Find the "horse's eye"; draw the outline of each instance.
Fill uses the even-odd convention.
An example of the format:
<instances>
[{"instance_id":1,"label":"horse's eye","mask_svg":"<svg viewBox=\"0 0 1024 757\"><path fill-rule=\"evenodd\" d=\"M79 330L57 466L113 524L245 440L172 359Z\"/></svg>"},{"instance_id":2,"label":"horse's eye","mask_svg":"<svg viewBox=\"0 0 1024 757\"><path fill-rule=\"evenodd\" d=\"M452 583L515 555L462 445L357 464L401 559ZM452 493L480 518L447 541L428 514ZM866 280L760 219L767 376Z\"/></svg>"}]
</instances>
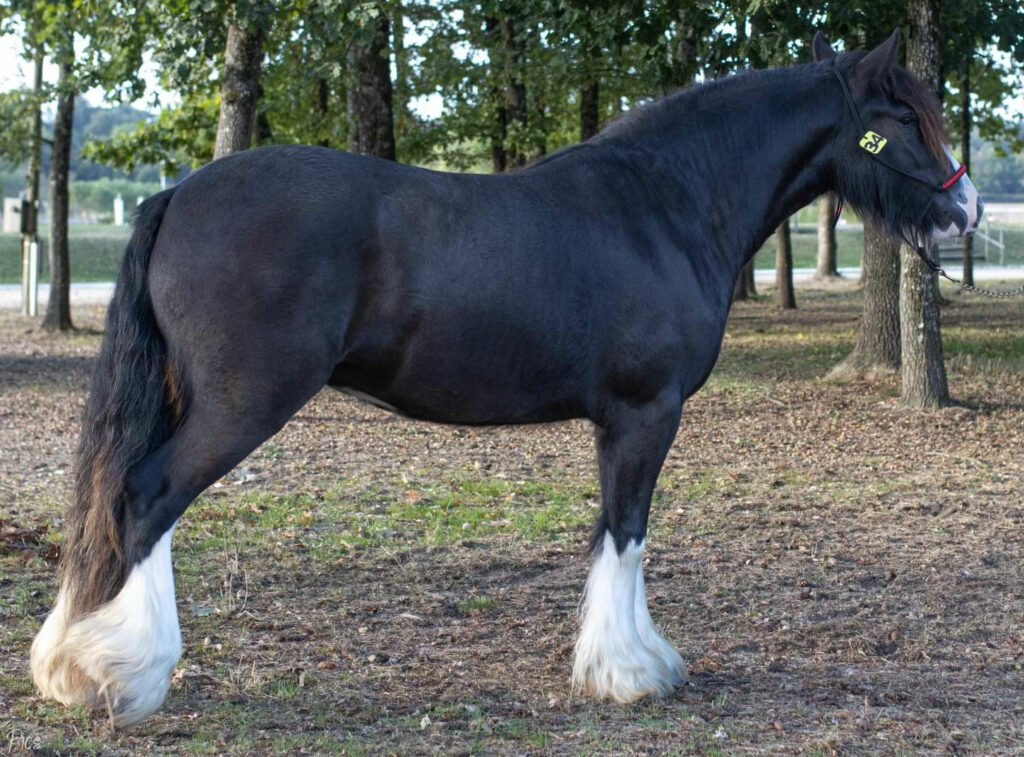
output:
<instances>
[{"instance_id":1,"label":"horse's eye","mask_svg":"<svg viewBox=\"0 0 1024 757\"><path fill-rule=\"evenodd\" d=\"M899 118L899 122L904 125L916 125L918 121L917 115L912 113L908 113L903 115Z\"/></svg>"}]
</instances>

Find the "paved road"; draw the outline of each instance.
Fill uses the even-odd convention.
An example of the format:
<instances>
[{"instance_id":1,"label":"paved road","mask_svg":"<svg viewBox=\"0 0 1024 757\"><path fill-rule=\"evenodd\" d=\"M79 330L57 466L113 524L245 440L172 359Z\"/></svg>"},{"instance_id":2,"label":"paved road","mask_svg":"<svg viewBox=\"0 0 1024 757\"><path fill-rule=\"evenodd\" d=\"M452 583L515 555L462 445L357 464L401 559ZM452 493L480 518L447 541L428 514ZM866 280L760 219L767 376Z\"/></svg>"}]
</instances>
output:
<instances>
[{"instance_id":1,"label":"paved road","mask_svg":"<svg viewBox=\"0 0 1024 757\"><path fill-rule=\"evenodd\" d=\"M112 282L72 283L71 296L73 305L104 305L109 301L114 286ZM1024 280L1024 265L1013 267L980 267L975 269L975 281L1008 280ZM0 309L8 310L21 308L21 287L16 285L0 285ZM755 280L758 285L774 284L775 271L770 268L755 271ZM811 279L814 273L813 269L795 269L794 274L794 282L802 283ZM844 268L839 271L844 277L852 281L858 280L860 273L859 268ZM48 300L49 284L41 284L39 288L39 302L41 311ZM958 279L962 272L962 267L950 266L945 269L952 276Z\"/></svg>"},{"instance_id":2,"label":"paved road","mask_svg":"<svg viewBox=\"0 0 1024 757\"><path fill-rule=\"evenodd\" d=\"M73 305L105 305L109 300L112 294L114 286L113 282L92 282L88 283L73 283L71 289L71 299ZM20 309L22 303L21 286L17 284L0 285L0 310ZM49 284L39 284L39 300L40 312L44 308L48 300Z\"/></svg>"}]
</instances>

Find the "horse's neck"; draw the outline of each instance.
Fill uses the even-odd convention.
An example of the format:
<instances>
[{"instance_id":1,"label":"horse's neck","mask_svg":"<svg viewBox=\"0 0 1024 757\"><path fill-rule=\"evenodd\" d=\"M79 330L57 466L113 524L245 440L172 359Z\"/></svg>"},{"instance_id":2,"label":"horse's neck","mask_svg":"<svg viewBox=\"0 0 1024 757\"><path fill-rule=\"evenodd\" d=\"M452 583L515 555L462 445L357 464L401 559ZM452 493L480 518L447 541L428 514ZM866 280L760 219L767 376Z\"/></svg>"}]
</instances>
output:
<instances>
[{"instance_id":1,"label":"horse's neck","mask_svg":"<svg viewBox=\"0 0 1024 757\"><path fill-rule=\"evenodd\" d=\"M647 126L648 136L656 135L660 180L664 194L676 196L710 228L707 253L737 272L779 224L832 186L834 171L831 165L830 146L843 111L840 93L832 77L821 76L818 67L808 66L786 72L754 72L737 81L718 84L715 91L683 93L664 102L656 118L665 120L660 129L655 118Z\"/></svg>"}]
</instances>

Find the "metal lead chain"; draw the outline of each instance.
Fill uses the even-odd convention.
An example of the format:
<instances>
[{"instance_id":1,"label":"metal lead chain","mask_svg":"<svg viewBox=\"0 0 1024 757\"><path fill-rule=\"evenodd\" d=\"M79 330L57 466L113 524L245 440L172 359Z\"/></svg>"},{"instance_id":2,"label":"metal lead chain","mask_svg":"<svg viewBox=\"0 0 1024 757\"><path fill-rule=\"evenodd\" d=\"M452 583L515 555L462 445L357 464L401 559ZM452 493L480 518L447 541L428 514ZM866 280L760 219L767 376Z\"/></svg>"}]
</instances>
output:
<instances>
[{"instance_id":1,"label":"metal lead chain","mask_svg":"<svg viewBox=\"0 0 1024 757\"><path fill-rule=\"evenodd\" d=\"M932 272L941 276L959 288L976 294L993 298L1004 299L1010 298L1024 294L1024 285L1016 289L1004 292L991 290L970 285L952 277L928 256L924 245L909 238L904 233L904 242L913 249Z\"/></svg>"},{"instance_id":2,"label":"metal lead chain","mask_svg":"<svg viewBox=\"0 0 1024 757\"><path fill-rule=\"evenodd\" d=\"M961 289L980 295L996 298L1011 298L1017 296L1024 295L1024 285L1013 290L1005 292L976 287L965 283L950 276L941 268L936 268L935 271L940 275Z\"/></svg>"}]
</instances>

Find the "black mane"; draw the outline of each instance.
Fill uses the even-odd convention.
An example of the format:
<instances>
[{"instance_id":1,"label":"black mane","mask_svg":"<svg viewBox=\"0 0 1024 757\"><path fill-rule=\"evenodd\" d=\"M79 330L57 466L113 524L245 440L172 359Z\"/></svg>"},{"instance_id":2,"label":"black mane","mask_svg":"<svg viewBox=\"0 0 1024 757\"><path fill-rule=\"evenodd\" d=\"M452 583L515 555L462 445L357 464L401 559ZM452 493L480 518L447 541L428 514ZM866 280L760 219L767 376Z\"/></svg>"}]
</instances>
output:
<instances>
[{"instance_id":1,"label":"black mane","mask_svg":"<svg viewBox=\"0 0 1024 757\"><path fill-rule=\"evenodd\" d=\"M671 116L685 113L702 108L707 100L713 99L717 107L745 101L747 93L758 91L770 82L796 81L804 69L817 64L804 64L775 69L749 69L718 79L713 79L686 87L637 107L613 119L589 141L600 142L606 139L625 138L643 135L649 137L652 131L669 131L679 123Z\"/></svg>"},{"instance_id":2,"label":"black mane","mask_svg":"<svg viewBox=\"0 0 1024 757\"><path fill-rule=\"evenodd\" d=\"M543 165L591 145L600 145L610 140L619 140L671 138L680 125L680 115L701 109L710 98L719 107L746 102L768 83L791 81L796 84L804 71L814 67L824 73L836 64L847 71L865 56L863 51L843 53L836 61L801 64L775 69L747 69L735 74L694 84L640 105L612 119L594 136L582 143L568 146L532 161L526 168ZM871 93L904 103L917 114L924 141L936 157L944 158L948 133L937 96L901 67L895 66L888 76L876 82Z\"/></svg>"}]
</instances>

